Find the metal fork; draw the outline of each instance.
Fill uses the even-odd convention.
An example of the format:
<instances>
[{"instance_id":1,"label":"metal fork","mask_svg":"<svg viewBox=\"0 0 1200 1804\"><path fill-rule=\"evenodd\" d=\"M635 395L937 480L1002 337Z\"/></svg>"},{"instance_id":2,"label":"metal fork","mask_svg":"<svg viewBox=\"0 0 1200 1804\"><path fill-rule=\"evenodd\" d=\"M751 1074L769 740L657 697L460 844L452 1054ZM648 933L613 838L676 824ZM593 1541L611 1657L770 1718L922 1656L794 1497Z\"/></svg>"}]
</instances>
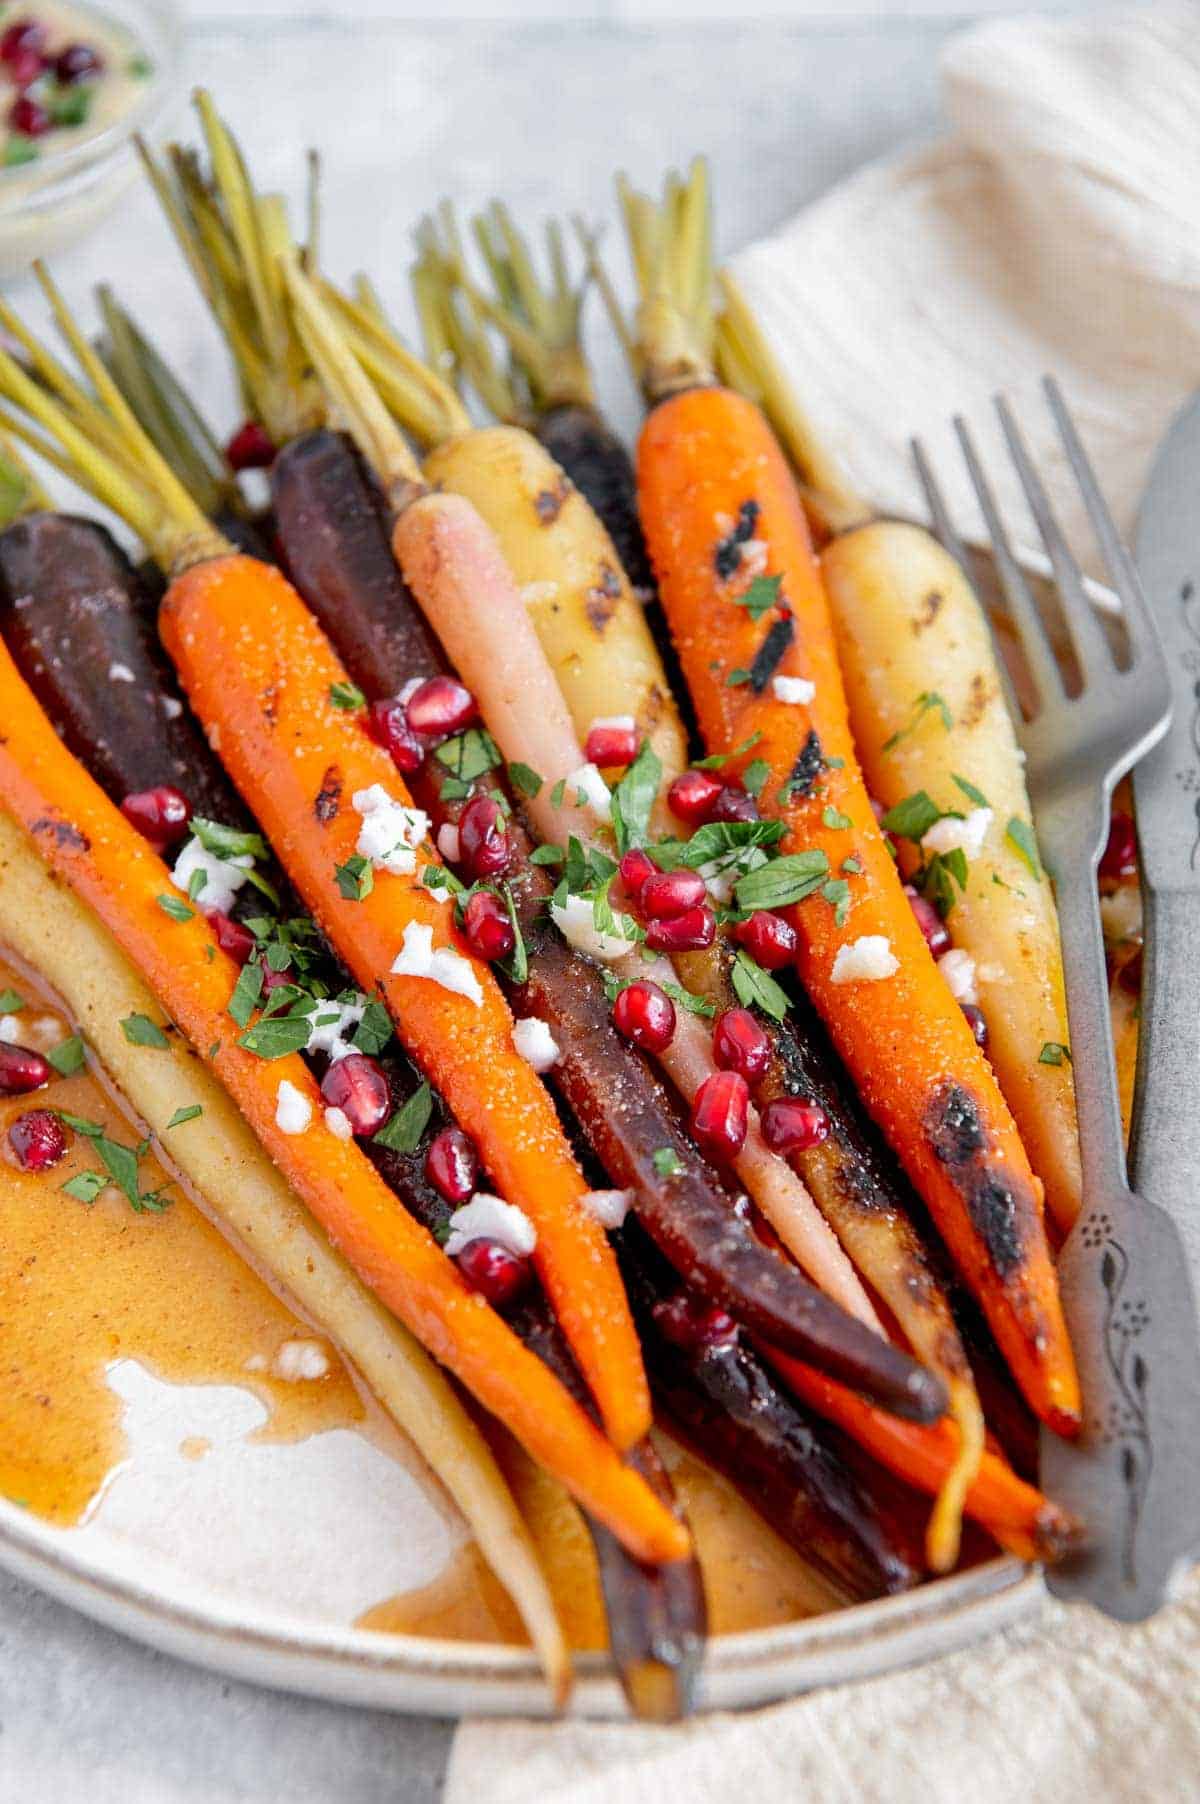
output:
<instances>
[{"instance_id":1,"label":"metal fork","mask_svg":"<svg viewBox=\"0 0 1200 1804\"><path fill-rule=\"evenodd\" d=\"M1084 1394L1084 1427L1073 1444L1042 1429L1041 1464L1043 1487L1083 1519L1089 1539L1080 1557L1047 1573L1049 1588L1063 1598L1085 1598L1116 1619L1141 1621L1164 1602L1183 1563L1200 1549L1200 1337L1185 1248L1171 1215L1129 1188L1118 1098L1096 877L1114 786L1169 727L1171 688L1165 657L1130 558L1120 541L1060 392L1047 377L1046 397L1122 609L1129 645L1128 663L1119 669L1010 408L1002 397L995 402L1005 440L1049 559L1083 682L1080 693L1069 696L1043 622L966 424L957 418L956 430L991 539L998 573L1038 695L1037 712L1020 729L1042 861L1056 885L1082 1156L1085 1206L1059 1258L1059 1276ZM969 565L924 452L914 443L914 457L938 536L969 574Z\"/></svg>"}]
</instances>

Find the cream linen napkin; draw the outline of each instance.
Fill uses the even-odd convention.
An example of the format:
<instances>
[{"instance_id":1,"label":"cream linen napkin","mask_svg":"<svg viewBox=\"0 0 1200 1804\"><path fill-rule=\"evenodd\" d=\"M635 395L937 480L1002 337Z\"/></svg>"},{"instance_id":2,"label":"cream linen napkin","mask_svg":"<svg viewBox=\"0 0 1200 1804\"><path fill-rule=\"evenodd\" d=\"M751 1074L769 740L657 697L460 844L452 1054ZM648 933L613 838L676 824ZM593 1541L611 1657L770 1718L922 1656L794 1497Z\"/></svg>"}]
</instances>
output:
<instances>
[{"instance_id":1,"label":"cream linen napkin","mask_svg":"<svg viewBox=\"0 0 1200 1804\"><path fill-rule=\"evenodd\" d=\"M1049 473L1063 469L1037 390L1043 370L1059 376L1110 499L1129 526L1152 451L1172 411L1200 381L1200 10L1173 5L1065 21L1017 18L975 28L953 42L943 61L944 102L955 136L863 171L781 231L735 258L733 271L820 436L855 491L896 512L920 509L906 454L910 434L927 440L964 528L976 521L947 422L965 411L1003 472L989 402L998 387L1011 394ZM454 1744L443 1804L605 1804L677 1797L693 1804L804 1799L807 1804L1009 1804L1018 1798L1183 1801L1200 1797L1200 1574L1177 1604L1142 1629L1122 1630L1081 1609L1048 1604L1038 1621L925 1667L737 1716L713 1716L674 1731L590 1724L463 1723ZM1069 480L1054 483L1065 516L1079 522ZM1017 525L1026 518L1013 482L1002 496Z\"/></svg>"}]
</instances>

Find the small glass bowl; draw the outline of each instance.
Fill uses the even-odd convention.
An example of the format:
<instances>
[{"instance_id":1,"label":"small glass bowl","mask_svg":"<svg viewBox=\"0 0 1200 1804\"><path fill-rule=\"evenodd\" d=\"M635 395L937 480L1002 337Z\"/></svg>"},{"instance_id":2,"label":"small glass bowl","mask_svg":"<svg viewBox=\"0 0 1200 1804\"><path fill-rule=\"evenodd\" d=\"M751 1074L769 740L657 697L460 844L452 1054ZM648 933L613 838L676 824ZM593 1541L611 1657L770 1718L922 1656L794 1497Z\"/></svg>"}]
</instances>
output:
<instances>
[{"instance_id":1,"label":"small glass bowl","mask_svg":"<svg viewBox=\"0 0 1200 1804\"><path fill-rule=\"evenodd\" d=\"M150 68L127 112L93 136L56 152L51 148L34 163L0 169L0 280L27 273L34 258L50 257L91 230L111 208L137 173L134 133L153 135L176 99L181 71L182 31L174 0L102 0L98 6L88 1L87 10L128 33L136 51L147 58Z\"/></svg>"}]
</instances>

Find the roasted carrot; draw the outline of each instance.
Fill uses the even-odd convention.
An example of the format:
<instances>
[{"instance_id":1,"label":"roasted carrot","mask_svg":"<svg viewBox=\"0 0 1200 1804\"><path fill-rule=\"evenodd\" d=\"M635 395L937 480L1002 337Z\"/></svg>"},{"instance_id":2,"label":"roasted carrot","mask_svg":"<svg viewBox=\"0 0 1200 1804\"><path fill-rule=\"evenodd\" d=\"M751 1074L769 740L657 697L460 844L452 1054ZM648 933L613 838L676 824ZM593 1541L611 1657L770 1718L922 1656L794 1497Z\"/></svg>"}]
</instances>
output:
<instances>
[{"instance_id":1,"label":"roasted carrot","mask_svg":"<svg viewBox=\"0 0 1200 1804\"><path fill-rule=\"evenodd\" d=\"M92 908L145 977L161 1004L228 1089L269 1154L369 1287L517 1436L519 1440L642 1559L682 1558L689 1546L686 1532L618 1458L582 1412L463 1279L428 1234L407 1217L357 1148L323 1132L288 1134L276 1123L279 1084L286 1079L318 1114L320 1093L297 1054L266 1060L240 1045L227 1006L238 971L201 915L178 921L162 911L158 898L171 892L166 867L60 742L4 648L0 648L0 699L8 731L0 750L0 801L28 831L46 863Z\"/></svg>"},{"instance_id":2,"label":"roasted carrot","mask_svg":"<svg viewBox=\"0 0 1200 1804\"><path fill-rule=\"evenodd\" d=\"M852 1391L790 1357L768 1349L768 1357L791 1390L830 1421L843 1428L889 1470L918 1488L934 1494L940 1490L958 1456L958 1429L948 1420L929 1426L904 1423L870 1405ZM985 1450L965 1495L964 1511L987 1529L1002 1546L1022 1559L1057 1560L1077 1549L1083 1536L1077 1520L1023 1480L995 1453Z\"/></svg>"},{"instance_id":3,"label":"roasted carrot","mask_svg":"<svg viewBox=\"0 0 1200 1804\"><path fill-rule=\"evenodd\" d=\"M663 214L640 196L627 196L626 213L644 296L639 318L639 371L651 409L638 445L639 498L662 599L708 747L724 754L757 733L754 756L766 770L759 806L785 823L784 856L801 855L826 882L795 907L799 972L866 1104L924 1198L960 1270L984 1306L999 1345L1036 1414L1061 1433L1078 1431L1079 1387L1044 1227L1042 1194L994 1076L928 951L880 832L855 757L829 611L796 484L768 423L756 406L716 383L711 370L711 301L706 283L707 205L702 181L671 187ZM705 246L699 258L669 257L672 233ZM791 901L783 880L774 892L779 906Z\"/></svg>"}]
</instances>

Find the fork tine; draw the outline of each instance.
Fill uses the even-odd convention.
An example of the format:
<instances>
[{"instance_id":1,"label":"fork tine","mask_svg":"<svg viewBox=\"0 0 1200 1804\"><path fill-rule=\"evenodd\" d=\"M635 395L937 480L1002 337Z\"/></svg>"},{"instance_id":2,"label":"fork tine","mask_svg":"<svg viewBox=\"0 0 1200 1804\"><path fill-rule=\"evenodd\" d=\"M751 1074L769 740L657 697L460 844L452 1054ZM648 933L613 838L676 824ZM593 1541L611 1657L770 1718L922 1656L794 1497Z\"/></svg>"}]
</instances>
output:
<instances>
[{"instance_id":1,"label":"fork tine","mask_svg":"<svg viewBox=\"0 0 1200 1804\"><path fill-rule=\"evenodd\" d=\"M1021 639L1023 653L1033 675L1042 709L1065 700L1063 678L1052 650L1040 612L1010 545L994 496L983 470L963 416L955 416L954 424L969 472L993 545L997 572Z\"/></svg>"},{"instance_id":2,"label":"fork tine","mask_svg":"<svg viewBox=\"0 0 1200 1804\"><path fill-rule=\"evenodd\" d=\"M1052 376L1043 377L1043 389L1074 475L1082 496L1111 581L1121 600L1132 663L1159 649L1159 640L1132 557L1120 537L1102 495L1094 472L1057 384Z\"/></svg>"},{"instance_id":3,"label":"fork tine","mask_svg":"<svg viewBox=\"0 0 1200 1804\"><path fill-rule=\"evenodd\" d=\"M935 535L945 549L959 565L968 582L973 584L974 580L965 545L956 531L943 495L921 442L914 437L909 443L916 469L927 503Z\"/></svg>"},{"instance_id":4,"label":"fork tine","mask_svg":"<svg viewBox=\"0 0 1200 1804\"><path fill-rule=\"evenodd\" d=\"M1059 598L1085 682L1094 683L1102 671L1113 669L1110 647L1086 593L1081 572L1060 529L1044 487L1032 461L1009 404L1002 395L995 396L994 403L1012 459L1054 571Z\"/></svg>"}]
</instances>

